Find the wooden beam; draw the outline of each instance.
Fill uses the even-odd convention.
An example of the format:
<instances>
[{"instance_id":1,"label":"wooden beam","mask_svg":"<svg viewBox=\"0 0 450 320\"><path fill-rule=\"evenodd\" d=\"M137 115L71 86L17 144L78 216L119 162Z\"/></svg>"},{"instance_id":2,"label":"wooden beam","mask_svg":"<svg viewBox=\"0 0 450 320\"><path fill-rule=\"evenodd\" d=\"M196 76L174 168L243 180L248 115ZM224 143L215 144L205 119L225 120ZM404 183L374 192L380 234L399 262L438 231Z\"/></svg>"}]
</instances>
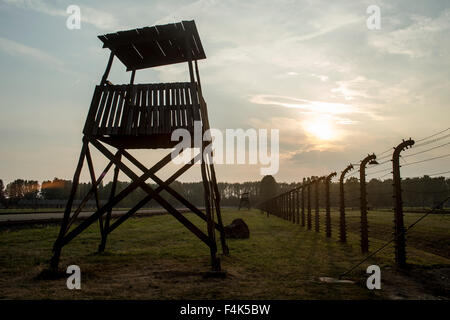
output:
<instances>
[{"instance_id":1,"label":"wooden beam","mask_svg":"<svg viewBox=\"0 0 450 320\"><path fill-rule=\"evenodd\" d=\"M126 165L121 162L116 160L113 155L109 150L96 140L92 140L91 143L101 152L109 159L113 161L124 173L130 177L133 181L132 185L136 183L139 186L150 195L152 195L157 202L159 203L180 222L193 233L201 240L211 248L215 247L215 242L212 241L213 239L207 236L196 226L185 217L177 210L158 194L150 186L145 183L145 180L152 174L151 169L149 170L140 177L138 176L130 169Z\"/></svg>"},{"instance_id":2,"label":"wooden beam","mask_svg":"<svg viewBox=\"0 0 450 320\"><path fill-rule=\"evenodd\" d=\"M185 165L174 174L170 178L165 181L163 181L155 175L153 174L149 177L152 179L159 185L155 192L159 193L164 190L165 190L189 209L199 217L205 221L207 221L206 215L202 211L169 186L173 182L181 175L185 172L197 162L200 160L201 155L199 152L189 163ZM118 219L111 228L115 229L129 217L133 214L153 198L151 196L147 196L142 200L126 214ZM130 154L127 151L123 150L123 155L132 163L144 172L148 169L144 166L136 159ZM221 227L220 225L215 223L215 227L219 232L223 232L223 226Z\"/></svg>"},{"instance_id":3,"label":"wooden beam","mask_svg":"<svg viewBox=\"0 0 450 320\"><path fill-rule=\"evenodd\" d=\"M109 229L109 232L111 232L126 220L130 217L148 202L154 198L148 195L143 199L129 211L124 215L120 217L113 223ZM193 166L195 162L199 161L200 155L197 155L190 163L186 164L176 172L165 182L167 185L171 183L176 180L179 176L185 172L191 167ZM164 188L160 186L154 191L158 193L165 189ZM198 216L206 221L206 218L200 210L201 215ZM193 212L196 213L198 212Z\"/></svg>"},{"instance_id":4,"label":"wooden beam","mask_svg":"<svg viewBox=\"0 0 450 320\"><path fill-rule=\"evenodd\" d=\"M168 154L156 164L140 177L134 181L123 190L110 201L92 215L86 219L81 222L78 226L66 235L61 241L63 246L69 242L80 233L94 222L108 210L125 198L129 194L133 191L138 187L140 182L145 182L149 177L149 172L155 172L162 168L166 164L171 161L171 154ZM84 137L87 139L97 148L99 146L105 149L107 153L112 155L102 144L95 139L88 137ZM107 157L115 164L117 164L117 160L112 157Z\"/></svg>"},{"instance_id":5,"label":"wooden beam","mask_svg":"<svg viewBox=\"0 0 450 320\"><path fill-rule=\"evenodd\" d=\"M110 222L112 211L112 207L108 209L106 214L105 225L103 233L101 235L102 237L101 242L98 249L99 252L103 252L105 248L106 244L107 237L110 224ZM109 200L110 201L112 200L115 194L117 184L118 180L119 170L118 166L116 165L113 178L110 195ZM121 159L121 151L119 150L118 154L116 157L119 162Z\"/></svg>"},{"instance_id":6,"label":"wooden beam","mask_svg":"<svg viewBox=\"0 0 450 320\"><path fill-rule=\"evenodd\" d=\"M90 174L92 186L91 188L94 192L97 210L100 208L100 204L99 199L97 186L94 168L92 158L90 152L89 147L88 145L86 152L86 159L87 161ZM99 221L100 233L103 234L103 221L101 217L100 216Z\"/></svg>"}]
</instances>

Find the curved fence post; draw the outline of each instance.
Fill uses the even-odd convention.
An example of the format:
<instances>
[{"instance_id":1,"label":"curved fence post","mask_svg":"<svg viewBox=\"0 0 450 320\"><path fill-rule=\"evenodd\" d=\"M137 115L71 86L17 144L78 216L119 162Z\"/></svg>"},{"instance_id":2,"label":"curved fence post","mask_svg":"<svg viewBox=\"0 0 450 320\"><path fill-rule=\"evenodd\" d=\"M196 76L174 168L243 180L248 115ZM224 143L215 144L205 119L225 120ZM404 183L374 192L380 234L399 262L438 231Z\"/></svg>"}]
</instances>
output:
<instances>
[{"instance_id":1,"label":"curved fence post","mask_svg":"<svg viewBox=\"0 0 450 320\"><path fill-rule=\"evenodd\" d=\"M303 228L305 225L305 188L306 180L304 177L303 180L301 192L301 224Z\"/></svg>"},{"instance_id":2,"label":"curved fence post","mask_svg":"<svg viewBox=\"0 0 450 320\"><path fill-rule=\"evenodd\" d=\"M362 253L367 253L369 249L368 231L367 208L367 198L365 174L366 165L369 163L375 164L376 160L376 154L371 154L373 155L369 155L362 160L360 166L360 200L361 222L361 249Z\"/></svg>"},{"instance_id":3,"label":"curved fence post","mask_svg":"<svg viewBox=\"0 0 450 320\"><path fill-rule=\"evenodd\" d=\"M308 178L307 191L307 226L307 230L311 230L312 226L311 211L311 184L312 182L310 178Z\"/></svg>"},{"instance_id":4,"label":"curved fence post","mask_svg":"<svg viewBox=\"0 0 450 320\"><path fill-rule=\"evenodd\" d=\"M331 231L332 233L331 226L331 222L330 203L330 184L331 180L335 175L336 177L336 172L334 172L330 174L325 178L325 197L326 217L326 235L327 237L331 237Z\"/></svg>"},{"instance_id":5,"label":"curved fence post","mask_svg":"<svg viewBox=\"0 0 450 320\"><path fill-rule=\"evenodd\" d=\"M351 163L347 168L342 171L340 177L339 181L340 189L340 241L342 242L346 242L346 232L345 211L345 198L344 181L346 173L353 169L353 165Z\"/></svg>"},{"instance_id":6,"label":"curved fence post","mask_svg":"<svg viewBox=\"0 0 450 320\"><path fill-rule=\"evenodd\" d=\"M393 194L394 202L394 225L395 247L395 260L398 267L403 268L406 266L406 244L404 230L403 208L402 197L401 181L400 170L400 153L409 147L413 146L415 142L410 139L406 141L403 140L394 150L392 159L393 165L393 188L394 196Z\"/></svg>"},{"instance_id":7,"label":"curved fence post","mask_svg":"<svg viewBox=\"0 0 450 320\"><path fill-rule=\"evenodd\" d=\"M321 180L325 179L325 177L320 177L314 180L315 188L315 230L316 232L320 232L320 217L319 198L319 185Z\"/></svg>"}]
</instances>

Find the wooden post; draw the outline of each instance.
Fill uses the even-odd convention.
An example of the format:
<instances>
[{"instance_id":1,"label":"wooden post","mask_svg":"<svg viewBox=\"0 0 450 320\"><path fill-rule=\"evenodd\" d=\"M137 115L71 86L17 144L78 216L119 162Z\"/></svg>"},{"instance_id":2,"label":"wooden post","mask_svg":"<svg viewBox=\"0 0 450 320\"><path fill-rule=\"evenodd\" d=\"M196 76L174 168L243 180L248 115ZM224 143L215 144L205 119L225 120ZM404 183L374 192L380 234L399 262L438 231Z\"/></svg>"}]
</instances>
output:
<instances>
[{"instance_id":1,"label":"wooden post","mask_svg":"<svg viewBox=\"0 0 450 320\"><path fill-rule=\"evenodd\" d=\"M321 177L314 180L315 188L315 231L318 232L320 231L320 217L319 198L319 184L323 177Z\"/></svg>"},{"instance_id":2,"label":"wooden post","mask_svg":"<svg viewBox=\"0 0 450 320\"><path fill-rule=\"evenodd\" d=\"M102 239L98 249L98 252L104 252L106 244L108 233L109 235L110 222L112 211L112 206L106 213L105 224L103 232L101 235ZM116 190L118 179L119 172L119 168L116 164L114 171L113 179L111 189L109 200L110 202L114 198ZM121 155L119 152L118 158L119 162L121 159Z\"/></svg>"},{"instance_id":3,"label":"wooden post","mask_svg":"<svg viewBox=\"0 0 450 320\"><path fill-rule=\"evenodd\" d=\"M332 230L331 229L331 222L330 203L330 184L331 180L335 175L336 177L336 172L333 172L326 177L325 182L325 196L326 216L326 235L327 237L331 237Z\"/></svg>"},{"instance_id":4,"label":"wooden post","mask_svg":"<svg viewBox=\"0 0 450 320\"><path fill-rule=\"evenodd\" d=\"M295 198L295 190L292 190L291 193L291 222L294 223L295 223L297 214L296 215L295 206L296 201Z\"/></svg>"},{"instance_id":5,"label":"wooden post","mask_svg":"<svg viewBox=\"0 0 450 320\"><path fill-rule=\"evenodd\" d=\"M304 227L305 225L305 194L306 180L304 177L303 179L301 191L301 226Z\"/></svg>"},{"instance_id":6,"label":"wooden post","mask_svg":"<svg viewBox=\"0 0 450 320\"><path fill-rule=\"evenodd\" d=\"M307 230L311 230L312 226L311 207L311 187L312 181L309 177L308 179L307 192Z\"/></svg>"},{"instance_id":7,"label":"wooden post","mask_svg":"<svg viewBox=\"0 0 450 320\"><path fill-rule=\"evenodd\" d=\"M406 141L402 141L394 150L392 159L393 165L393 185L394 197L393 195L394 203L394 225L395 247L395 260L398 267L402 268L406 267L406 246L405 233L403 214L402 191L401 187L400 164L400 153L404 150L408 148L413 146L415 142L410 139Z\"/></svg>"},{"instance_id":8,"label":"wooden post","mask_svg":"<svg viewBox=\"0 0 450 320\"><path fill-rule=\"evenodd\" d=\"M294 223L295 223L295 219L296 215L295 210L295 190L292 190L291 193L291 222Z\"/></svg>"},{"instance_id":9,"label":"wooden post","mask_svg":"<svg viewBox=\"0 0 450 320\"><path fill-rule=\"evenodd\" d=\"M92 159L89 148L89 146L87 146L86 151L86 161L87 161L91 179L92 187L96 203L97 211L100 207L100 202L98 192L97 184L97 180L95 176L95 172ZM99 219L100 234L103 234L103 221L101 217Z\"/></svg>"},{"instance_id":10,"label":"wooden post","mask_svg":"<svg viewBox=\"0 0 450 320\"><path fill-rule=\"evenodd\" d=\"M105 85L106 82L109 75L110 70L112 66L114 55L114 54L111 50L110 54L106 69L105 70L103 77L102 77L100 85L102 86Z\"/></svg>"},{"instance_id":11,"label":"wooden post","mask_svg":"<svg viewBox=\"0 0 450 320\"><path fill-rule=\"evenodd\" d=\"M367 208L367 199L365 173L366 166L368 163L376 160L375 154L371 154L373 155L369 155L361 161L360 168L360 200L361 222L361 249L362 253L367 253L369 249L368 229Z\"/></svg>"},{"instance_id":12,"label":"wooden post","mask_svg":"<svg viewBox=\"0 0 450 320\"><path fill-rule=\"evenodd\" d=\"M57 272L58 268L59 262L62 246L62 241L66 232L68 223L70 218L70 215L74 198L78 187L80 174L82 169L88 145L88 141L85 139L83 139L83 144L80 155L78 163L73 177L71 190L64 214L63 219L58 237L54 244L53 249L53 255L51 259L50 266L50 270Z\"/></svg>"},{"instance_id":13,"label":"wooden post","mask_svg":"<svg viewBox=\"0 0 450 320\"><path fill-rule=\"evenodd\" d=\"M345 243L346 241L346 230L345 211L345 200L344 185L344 181L346 173L353 169L353 165L351 163L343 172L342 170L339 181L340 189L340 241Z\"/></svg>"}]
</instances>

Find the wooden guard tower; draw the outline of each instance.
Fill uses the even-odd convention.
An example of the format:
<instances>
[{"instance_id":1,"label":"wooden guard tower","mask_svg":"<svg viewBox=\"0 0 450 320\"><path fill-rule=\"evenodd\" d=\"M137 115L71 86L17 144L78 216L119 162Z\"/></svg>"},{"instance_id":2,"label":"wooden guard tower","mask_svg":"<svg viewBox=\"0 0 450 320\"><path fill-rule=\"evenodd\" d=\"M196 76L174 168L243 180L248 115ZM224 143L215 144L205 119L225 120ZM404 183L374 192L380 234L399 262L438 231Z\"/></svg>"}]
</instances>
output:
<instances>
[{"instance_id":1,"label":"wooden guard tower","mask_svg":"<svg viewBox=\"0 0 450 320\"><path fill-rule=\"evenodd\" d=\"M197 61L206 58L194 20L183 22L118 32L99 36L104 48L110 49L110 55L105 72L100 83L95 89L83 132L83 142L78 164L75 171L71 193L67 203L59 235L54 243L51 269L57 271L62 248L89 226L98 220L100 226L101 240L98 251L104 251L108 234L130 217L151 200L155 200L165 209L208 246L210 250L212 270L220 271L220 261L217 255L215 231L219 231L223 253L228 255L220 209L220 200L211 153L202 151L211 147L211 141L202 142L199 153L189 162L175 172L164 182L155 174L171 161L171 153L149 168L132 156L127 150L132 149L166 149L174 147L178 142L170 140L174 129L185 128L194 136L194 121L200 121L203 134L209 127L207 106L202 93ZM151 84L134 84L135 70L186 62L189 69L190 81L186 82ZM203 183L205 208L203 212L170 187L171 183L193 166L197 161L202 161L200 166ZM146 196L125 214L115 220L111 220L111 210L124 198L137 188L144 189ZM85 159L87 164L93 186L77 209L72 213L72 206L80 175ZM115 56L131 71L130 84L113 85L107 80ZM197 227L160 195L162 190L166 191L183 205L206 222L206 232ZM114 173L111 194L106 204L101 206L96 189L106 174L114 166ZM89 146L94 147L110 161L100 175L96 177ZM92 197L96 198L97 210L93 214L76 226L73 224L84 205ZM119 171L127 175L132 181L123 191L116 193L116 187ZM126 159L142 172L136 173L121 159ZM145 182L150 178L159 186L154 189ZM114 153L109 150L114 147Z\"/></svg>"}]
</instances>

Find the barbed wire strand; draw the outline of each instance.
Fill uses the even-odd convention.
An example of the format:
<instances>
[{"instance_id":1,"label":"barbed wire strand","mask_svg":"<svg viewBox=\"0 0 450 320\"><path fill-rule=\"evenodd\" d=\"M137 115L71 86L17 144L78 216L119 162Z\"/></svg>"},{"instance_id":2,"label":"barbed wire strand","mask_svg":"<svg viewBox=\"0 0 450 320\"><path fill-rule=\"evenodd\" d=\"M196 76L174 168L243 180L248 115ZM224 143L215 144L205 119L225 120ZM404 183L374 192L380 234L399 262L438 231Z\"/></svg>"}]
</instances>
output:
<instances>
[{"instance_id":1,"label":"barbed wire strand","mask_svg":"<svg viewBox=\"0 0 450 320\"><path fill-rule=\"evenodd\" d=\"M416 164L430 161L439 159L444 158L450 156L450 152L449 154L447 154L435 157L422 160L414 162L408 163L403 165L403 167Z\"/></svg>"},{"instance_id":2,"label":"barbed wire strand","mask_svg":"<svg viewBox=\"0 0 450 320\"><path fill-rule=\"evenodd\" d=\"M433 213L445 203L450 199L450 196L449 196L431 209L431 210L418 219L403 231L398 234L374 252L349 269L345 272L339 276L339 279L342 279L342 277L348 274L359 266L373 256L382 250L398 238L400 235L405 234L417 224L427 216L432 213Z\"/></svg>"},{"instance_id":3,"label":"barbed wire strand","mask_svg":"<svg viewBox=\"0 0 450 320\"><path fill-rule=\"evenodd\" d=\"M449 130L450 130L450 127L447 128L439 132L429 136L416 141L416 142L420 142L428 139L443 133Z\"/></svg>"},{"instance_id":4,"label":"barbed wire strand","mask_svg":"<svg viewBox=\"0 0 450 320\"><path fill-rule=\"evenodd\" d=\"M443 144L418 152L411 154L403 155L400 157L405 158L411 157L413 156L424 153L440 148L445 146L450 145L450 142L446 142L448 143Z\"/></svg>"}]
</instances>

